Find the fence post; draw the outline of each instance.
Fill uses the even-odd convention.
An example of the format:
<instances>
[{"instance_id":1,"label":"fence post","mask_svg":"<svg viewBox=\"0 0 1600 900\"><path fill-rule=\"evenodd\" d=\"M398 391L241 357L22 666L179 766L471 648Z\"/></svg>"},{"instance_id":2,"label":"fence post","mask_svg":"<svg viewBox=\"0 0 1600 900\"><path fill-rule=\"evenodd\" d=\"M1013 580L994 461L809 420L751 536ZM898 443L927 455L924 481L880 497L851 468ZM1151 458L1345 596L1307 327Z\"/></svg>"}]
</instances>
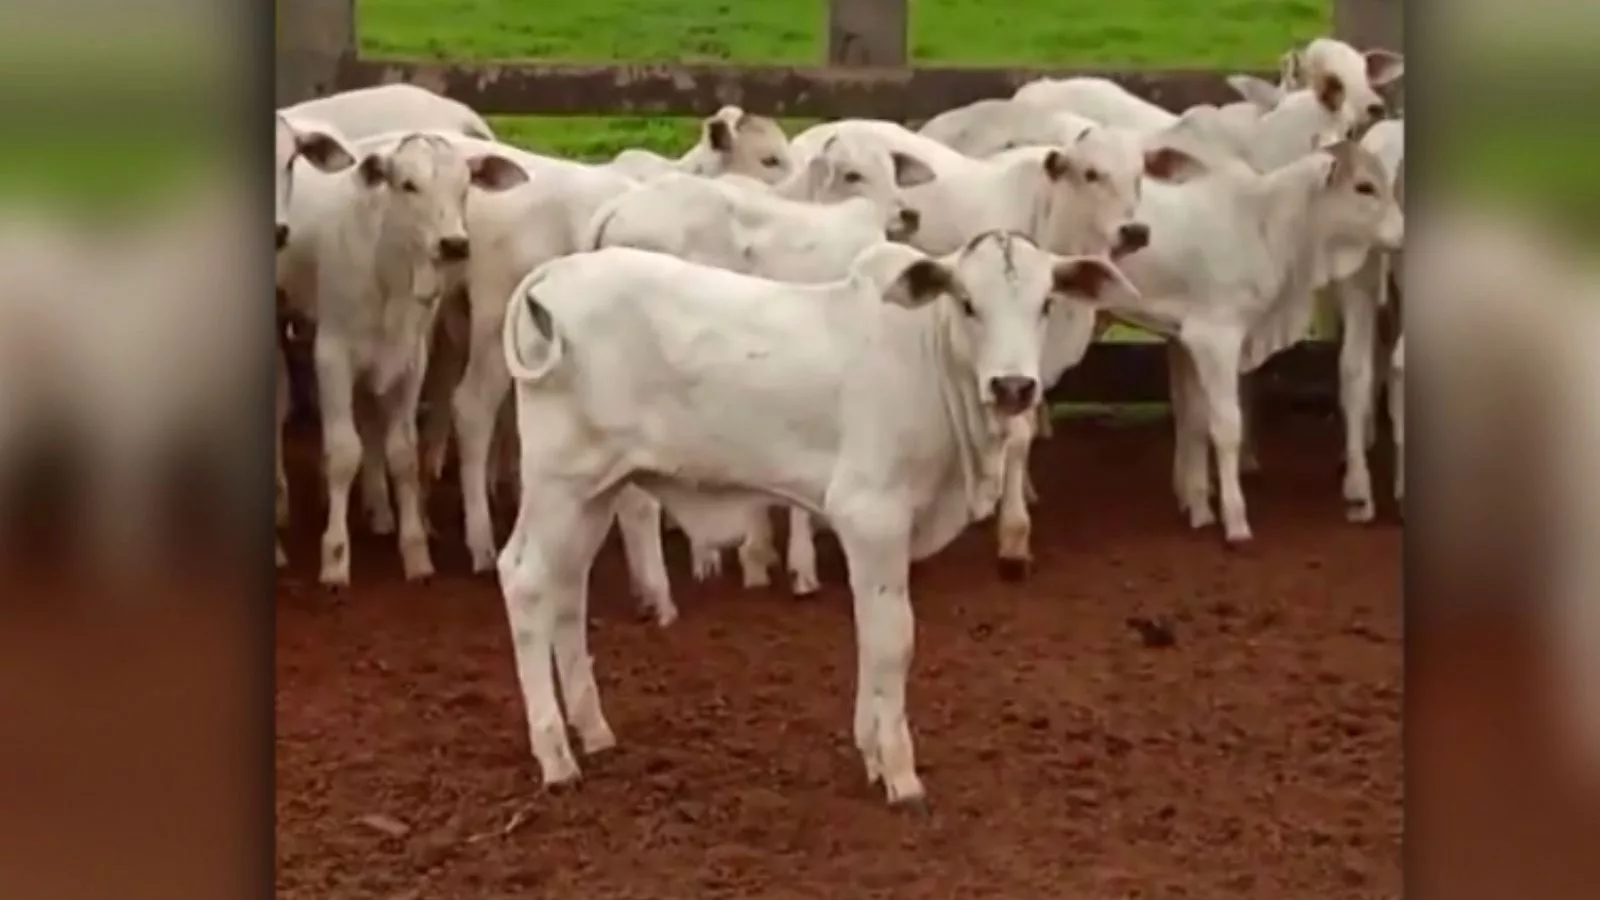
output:
<instances>
[{"instance_id":1,"label":"fence post","mask_svg":"<svg viewBox=\"0 0 1600 900\"><path fill-rule=\"evenodd\" d=\"M1362 50L1378 48L1401 52L1403 48L1403 0L1334 0L1334 32L1336 36Z\"/></svg>"},{"instance_id":2,"label":"fence post","mask_svg":"<svg viewBox=\"0 0 1600 900\"><path fill-rule=\"evenodd\" d=\"M275 102L280 107L335 92L339 88L336 81L340 60L355 53L355 0L277 0Z\"/></svg>"},{"instance_id":3,"label":"fence post","mask_svg":"<svg viewBox=\"0 0 1600 900\"><path fill-rule=\"evenodd\" d=\"M908 31L907 0L828 0L828 62L833 65L886 67L904 67L908 59Z\"/></svg>"}]
</instances>

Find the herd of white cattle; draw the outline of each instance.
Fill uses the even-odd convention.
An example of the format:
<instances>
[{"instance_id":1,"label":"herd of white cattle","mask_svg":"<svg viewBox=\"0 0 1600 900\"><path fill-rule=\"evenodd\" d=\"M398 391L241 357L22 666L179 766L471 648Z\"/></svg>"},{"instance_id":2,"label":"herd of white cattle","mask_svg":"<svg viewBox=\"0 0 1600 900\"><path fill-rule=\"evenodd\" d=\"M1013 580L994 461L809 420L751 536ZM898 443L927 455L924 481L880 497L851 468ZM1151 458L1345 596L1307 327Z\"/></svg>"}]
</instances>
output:
<instances>
[{"instance_id":1,"label":"herd of white cattle","mask_svg":"<svg viewBox=\"0 0 1600 900\"><path fill-rule=\"evenodd\" d=\"M501 143L471 108L414 86L390 85L327 96L278 111L276 129L278 285L281 303L316 322L313 351L328 503L319 580L332 589L350 583L349 496L356 477L371 530L396 535L406 578L432 575L423 475L439 476L449 435L456 438L466 540L475 573L499 568L534 754L549 785L578 777L568 726L589 754L612 746L586 646L586 580L597 549L616 520L640 605L664 627L676 618L662 552L662 509L691 539L696 578L717 572L723 548L736 545L745 585L764 585L776 560L769 508L788 508L787 566L796 595L818 590L812 528L821 521L837 535L848 563L859 656L854 732L870 781L882 780L891 804L922 799L904 702L914 634L907 567L948 545L969 523L996 516L1001 560L1012 570L1029 562L1029 445L1050 427L1043 397L1112 320L1131 323L1166 339L1177 441L1171 487L1193 528L1217 523L1230 544L1252 538L1239 472L1251 463L1239 388L1241 375L1309 334L1319 292L1335 292L1343 324L1340 369L1349 517L1373 518L1369 465L1377 376L1387 368L1396 442L1401 441L1401 344L1378 349L1375 325L1403 239L1403 128L1374 89L1402 76L1402 57L1322 37L1285 54L1279 84L1232 75L1240 102L1170 113L1101 78L1047 79L937 116L915 132L892 122L851 119L816 125L789 139L775 121L728 106L704 120L699 141L676 161L633 149L602 165L552 158ZM520 495L513 532L496 544L489 494L508 484ZM288 521L281 444L288 378L280 357L278 515Z\"/></svg>"}]
</instances>

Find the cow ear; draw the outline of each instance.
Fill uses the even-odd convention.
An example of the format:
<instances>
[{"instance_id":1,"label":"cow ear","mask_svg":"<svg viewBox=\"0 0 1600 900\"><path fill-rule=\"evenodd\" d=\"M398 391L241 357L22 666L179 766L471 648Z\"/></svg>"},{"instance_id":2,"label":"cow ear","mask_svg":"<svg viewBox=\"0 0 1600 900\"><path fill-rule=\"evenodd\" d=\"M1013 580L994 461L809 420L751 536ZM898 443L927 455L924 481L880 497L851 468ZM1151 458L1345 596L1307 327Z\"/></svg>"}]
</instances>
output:
<instances>
[{"instance_id":1,"label":"cow ear","mask_svg":"<svg viewBox=\"0 0 1600 900\"><path fill-rule=\"evenodd\" d=\"M960 288L953 271L943 263L932 259L919 259L907 266L884 293L884 301L908 308L920 307L932 301L942 294L958 292Z\"/></svg>"},{"instance_id":2,"label":"cow ear","mask_svg":"<svg viewBox=\"0 0 1600 900\"><path fill-rule=\"evenodd\" d=\"M356 161L353 155L340 140L328 133L320 130L300 131L296 136L296 151L316 168L327 173L337 172L354 165Z\"/></svg>"},{"instance_id":3,"label":"cow ear","mask_svg":"<svg viewBox=\"0 0 1600 900\"><path fill-rule=\"evenodd\" d=\"M714 151L724 154L732 152L734 145L734 132L744 115L743 110L733 106L725 106L704 120L703 125L707 142Z\"/></svg>"},{"instance_id":4,"label":"cow ear","mask_svg":"<svg viewBox=\"0 0 1600 900\"><path fill-rule=\"evenodd\" d=\"M493 192L503 191L528 182L530 177L522 167L506 157L496 154L481 154L467 160L472 184L482 189Z\"/></svg>"},{"instance_id":5,"label":"cow ear","mask_svg":"<svg viewBox=\"0 0 1600 900\"><path fill-rule=\"evenodd\" d=\"M388 181L389 169L387 160L382 154L374 152L368 155L361 160L358 171L363 183L369 187L376 187Z\"/></svg>"},{"instance_id":6,"label":"cow ear","mask_svg":"<svg viewBox=\"0 0 1600 900\"><path fill-rule=\"evenodd\" d=\"M1233 74L1226 77L1227 84L1245 101L1250 103L1262 111L1271 111L1282 101L1283 89L1258 77L1244 74Z\"/></svg>"},{"instance_id":7,"label":"cow ear","mask_svg":"<svg viewBox=\"0 0 1600 900\"><path fill-rule=\"evenodd\" d=\"M1072 162L1067 154L1057 149L1051 149L1046 155L1043 162L1044 171L1052 181L1059 181L1069 176L1073 170Z\"/></svg>"},{"instance_id":8,"label":"cow ear","mask_svg":"<svg viewBox=\"0 0 1600 900\"><path fill-rule=\"evenodd\" d=\"M890 155L893 163L895 184L901 188L911 188L933 181L936 175L928 165L916 157L897 151L892 151Z\"/></svg>"},{"instance_id":9,"label":"cow ear","mask_svg":"<svg viewBox=\"0 0 1600 900\"><path fill-rule=\"evenodd\" d=\"M1338 76L1331 73L1319 73L1315 76L1313 88L1319 102L1328 112L1337 112L1342 108L1346 94L1346 90L1342 80Z\"/></svg>"},{"instance_id":10,"label":"cow ear","mask_svg":"<svg viewBox=\"0 0 1600 900\"><path fill-rule=\"evenodd\" d=\"M1205 167L1201 161L1186 151L1170 146L1163 146L1148 150L1145 154L1145 174L1157 180L1174 184L1181 184L1204 173Z\"/></svg>"},{"instance_id":11,"label":"cow ear","mask_svg":"<svg viewBox=\"0 0 1600 900\"><path fill-rule=\"evenodd\" d=\"M1052 270L1053 289L1056 293L1087 301L1103 301L1119 290L1135 298L1139 296L1138 291L1120 270L1111 261L1097 257L1072 257L1058 260Z\"/></svg>"},{"instance_id":12,"label":"cow ear","mask_svg":"<svg viewBox=\"0 0 1600 900\"><path fill-rule=\"evenodd\" d=\"M1364 55L1368 80L1370 84L1376 87L1390 83L1400 78L1404 72L1404 58L1401 54L1382 49L1368 50Z\"/></svg>"}]
</instances>

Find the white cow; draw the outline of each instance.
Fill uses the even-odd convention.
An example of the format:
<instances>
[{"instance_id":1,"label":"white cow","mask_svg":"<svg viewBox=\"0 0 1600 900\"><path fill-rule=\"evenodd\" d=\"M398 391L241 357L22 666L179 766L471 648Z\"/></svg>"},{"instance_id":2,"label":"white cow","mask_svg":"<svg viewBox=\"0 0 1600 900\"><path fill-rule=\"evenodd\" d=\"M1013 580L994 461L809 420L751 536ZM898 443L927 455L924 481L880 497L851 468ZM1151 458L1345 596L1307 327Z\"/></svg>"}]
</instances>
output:
<instances>
[{"instance_id":1,"label":"white cow","mask_svg":"<svg viewBox=\"0 0 1600 900\"><path fill-rule=\"evenodd\" d=\"M1151 224L1152 245L1121 263L1142 296L1138 302L1110 310L1120 318L1169 337L1169 367L1177 432L1173 487L1194 528L1214 523L1206 461L1206 437L1216 454L1223 530L1231 545L1251 538L1239 477L1241 423L1238 384L1241 372L1253 370L1278 350L1304 337L1311 324L1314 291L1356 272L1373 246L1398 250L1404 238L1404 218L1380 161L1351 140L1267 173L1256 173L1241 162L1180 186L1150 185L1139 211Z\"/></svg>"},{"instance_id":2,"label":"white cow","mask_svg":"<svg viewBox=\"0 0 1600 900\"><path fill-rule=\"evenodd\" d=\"M786 136L778 123L767 117L749 114L737 106L727 105L702 121L700 140L679 159L670 160L646 149L632 148L621 151L608 165L629 177L642 180L673 172L712 176L728 173L741 174L769 184L776 183L788 177L793 169Z\"/></svg>"},{"instance_id":3,"label":"white cow","mask_svg":"<svg viewBox=\"0 0 1600 900\"><path fill-rule=\"evenodd\" d=\"M331 176L309 169L299 172L291 218L291 250L298 250L300 279L289 278L291 301L312 313L318 324L314 350L326 461L328 524L323 540L321 581L332 588L349 585L348 498L362 458L363 442L383 446L389 474L394 481L400 551L406 578L419 580L433 573L420 507L416 415L431 330L440 301L460 277L458 271L470 250L464 210L469 184L495 193L528 181L529 172L502 152L468 153L445 135L412 133L392 143L361 144L362 159L355 167ZM372 399L371 414L355 415L354 403ZM359 435L357 423L373 432Z\"/></svg>"},{"instance_id":4,"label":"white cow","mask_svg":"<svg viewBox=\"0 0 1600 900\"><path fill-rule=\"evenodd\" d=\"M610 248L560 259L531 274L511 295L504 338L506 360L517 381L517 416L522 439L523 501L499 563L532 747L546 785L570 782L580 775L565 732L569 721L589 754L615 745L601 708L585 636L588 574L620 490L634 484L655 495L692 536L706 543L731 544L741 539L751 511L776 501L827 516L847 553L857 628L858 678L853 732L870 781L883 780L891 804L919 804L925 793L917 772L904 699L915 628L908 590L908 564L935 553L995 506L996 446L1006 417L1029 416L1040 397L1037 380L1043 316L1052 294L1099 294L1125 283L1108 260L1053 257L1017 234L980 235L947 260L934 260L905 245L883 242L863 252L846 279L812 286L776 282L629 248ZM553 657L566 710L557 702Z\"/></svg>"},{"instance_id":5,"label":"white cow","mask_svg":"<svg viewBox=\"0 0 1600 900\"><path fill-rule=\"evenodd\" d=\"M1075 116L1062 117L1054 113L1041 113L1037 108L1008 99L989 98L946 111L925 122L916 132L968 156L982 159L1018 147L1059 145L1068 142L1082 130Z\"/></svg>"},{"instance_id":6,"label":"white cow","mask_svg":"<svg viewBox=\"0 0 1600 900\"><path fill-rule=\"evenodd\" d=\"M466 540L474 573L492 569L497 551L490 511L490 458L497 431L504 436L510 429L497 427L511 383L500 347L506 297L529 272L550 260L584 249L590 220L603 204L639 184L609 165L588 165L461 137L454 142L466 152L485 153L498 149L533 175L529 183L504 192L471 194L467 202L466 225L480 249L467 261L468 335L462 373L452 397ZM436 476L443 461L442 446L435 446L425 462ZM629 561L637 559L639 548L628 545Z\"/></svg>"},{"instance_id":7,"label":"white cow","mask_svg":"<svg viewBox=\"0 0 1600 900\"><path fill-rule=\"evenodd\" d=\"M923 161L937 177L903 192L903 199L919 212L919 225L910 243L930 254L948 254L965 245L974 235L991 230L1017 231L1058 253L1121 254L1145 245L1149 229L1134 218L1142 176L1167 177L1180 157L1164 147L1146 151L1106 129L1092 128L1079 133L1070 144L1051 147L1022 147L985 159L974 159L892 122L849 119L817 125L796 136L791 146L800 165L813 156L830 137L846 134L885 141L888 148Z\"/></svg>"},{"instance_id":8,"label":"white cow","mask_svg":"<svg viewBox=\"0 0 1600 900\"><path fill-rule=\"evenodd\" d=\"M1012 99L1020 104L1056 112L1072 112L1107 125L1114 125L1145 134L1158 132L1173 125L1178 116L1162 107L1133 94L1111 79L1100 77L1081 76L1064 79L1043 78L1024 84L1014 92Z\"/></svg>"},{"instance_id":9,"label":"white cow","mask_svg":"<svg viewBox=\"0 0 1600 900\"><path fill-rule=\"evenodd\" d=\"M290 227L288 218L293 192L295 161L301 158L323 173L337 172L356 164L353 153L334 126L315 123L303 117L294 124L280 112L275 115L275 217L276 249L281 252L288 243ZM278 528L288 526L290 513L287 480L283 457L282 432L289 410L289 386L287 368L280 346L276 362L275 419L275 518ZM288 560L279 542L275 547L276 563L280 568Z\"/></svg>"},{"instance_id":10,"label":"white cow","mask_svg":"<svg viewBox=\"0 0 1600 900\"><path fill-rule=\"evenodd\" d=\"M1183 149L1143 138L1128 130L1085 123L1068 144L1055 147L1021 147L984 159L974 159L893 123L869 120L846 120L813 127L792 142L798 159L833 134L877 135L893 148L925 160L938 175L932 182L905 192L906 200L918 209L921 223L909 242L928 253L947 254L984 229L1004 229L1025 234L1052 252L1071 254L1108 254L1115 258L1143 247L1149 238L1149 225L1135 217L1145 178L1176 180L1192 177L1200 164ZM1026 572L1031 558L1026 453L1039 423L1019 419L1007 424L1012 433L1007 442L1006 485L997 521L1001 573L1010 578ZM1050 324L1050 344L1060 371L1078 361L1092 337L1096 322L1094 311L1070 302L1057 305ZM1069 345L1079 347L1075 354L1060 349Z\"/></svg>"},{"instance_id":11,"label":"white cow","mask_svg":"<svg viewBox=\"0 0 1600 900\"><path fill-rule=\"evenodd\" d=\"M1280 59L1280 85L1289 91L1310 86L1320 78L1332 77L1340 82L1345 91L1344 104L1346 116L1354 126L1371 125L1387 114L1387 105L1376 89L1399 79L1404 74L1404 57L1390 50L1372 49L1363 53L1342 40L1320 36L1300 48L1290 50Z\"/></svg>"},{"instance_id":12,"label":"white cow","mask_svg":"<svg viewBox=\"0 0 1600 900\"><path fill-rule=\"evenodd\" d=\"M333 125L348 141L358 141L387 132L400 131L447 131L485 139L495 139L494 132L481 116L467 105L416 85L397 83L350 90L303 102L278 110L292 121L304 119Z\"/></svg>"},{"instance_id":13,"label":"white cow","mask_svg":"<svg viewBox=\"0 0 1600 900\"><path fill-rule=\"evenodd\" d=\"M888 152L879 142L847 133L832 137L780 190L804 199L787 199L773 191L725 179L710 180L691 176L664 176L640 186L603 207L592 224L592 247L621 246L665 252L683 259L786 282L817 283L843 279L862 250L890 237L901 241L914 235L918 217L897 196L897 190L931 181L933 172L912 157ZM788 563L795 595L805 595L818 590L811 519L803 510L791 508ZM746 587L767 586L770 566L776 559L768 514L763 509L751 523L750 536L738 551ZM695 576L705 578L719 569L720 549L695 546ZM637 589L642 597L665 597L666 590L645 586Z\"/></svg>"},{"instance_id":14,"label":"white cow","mask_svg":"<svg viewBox=\"0 0 1600 900\"><path fill-rule=\"evenodd\" d=\"M1341 326L1339 367L1340 377L1339 393L1345 433L1345 469L1342 490L1350 522L1372 521L1375 511L1367 453L1375 440L1375 406L1378 364L1384 361L1377 348L1377 322L1380 309L1390 304L1391 275L1400 271L1403 261L1399 252L1375 250L1356 274L1332 284L1339 306ZM1361 145L1378 159L1397 202L1403 202L1404 121L1389 119L1374 124L1361 138Z\"/></svg>"}]
</instances>

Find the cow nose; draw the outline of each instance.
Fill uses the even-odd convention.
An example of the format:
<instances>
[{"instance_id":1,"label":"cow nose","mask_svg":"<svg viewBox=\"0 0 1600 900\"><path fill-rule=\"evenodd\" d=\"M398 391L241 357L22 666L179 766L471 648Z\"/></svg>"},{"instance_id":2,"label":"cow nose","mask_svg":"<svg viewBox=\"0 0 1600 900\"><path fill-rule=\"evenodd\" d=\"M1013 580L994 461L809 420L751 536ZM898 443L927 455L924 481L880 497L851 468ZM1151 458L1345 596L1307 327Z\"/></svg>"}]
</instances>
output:
<instances>
[{"instance_id":1,"label":"cow nose","mask_svg":"<svg viewBox=\"0 0 1600 900\"><path fill-rule=\"evenodd\" d=\"M286 246L289 233L289 226L283 222L276 225L276 248L280 250Z\"/></svg>"},{"instance_id":2,"label":"cow nose","mask_svg":"<svg viewBox=\"0 0 1600 900\"><path fill-rule=\"evenodd\" d=\"M1150 238L1150 231L1149 226L1143 223L1129 223L1121 226L1118 231L1118 250L1122 253L1131 253L1147 246Z\"/></svg>"},{"instance_id":3,"label":"cow nose","mask_svg":"<svg viewBox=\"0 0 1600 900\"><path fill-rule=\"evenodd\" d=\"M458 261L467 259L469 255L469 243L467 237L450 237L440 239L438 245L440 258L447 261Z\"/></svg>"},{"instance_id":4,"label":"cow nose","mask_svg":"<svg viewBox=\"0 0 1600 900\"><path fill-rule=\"evenodd\" d=\"M1375 121L1382 119L1386 113L1386 104L1380 101L1369 103L1365 110L1370 121Z\"/></svg>"},{"instance_id":5,"label":"cow nose","mask_svg":"<svg viewBox=\"0 0 1600 900\"><path fill-rule=\"evenodd\" d=\"M989 384L996 406L1003 411L1012 414L1023 412L1032 405L1037 387L1036 379L1025 376L1008 375L991 378Z\"/></svg>"}]
</instances>

